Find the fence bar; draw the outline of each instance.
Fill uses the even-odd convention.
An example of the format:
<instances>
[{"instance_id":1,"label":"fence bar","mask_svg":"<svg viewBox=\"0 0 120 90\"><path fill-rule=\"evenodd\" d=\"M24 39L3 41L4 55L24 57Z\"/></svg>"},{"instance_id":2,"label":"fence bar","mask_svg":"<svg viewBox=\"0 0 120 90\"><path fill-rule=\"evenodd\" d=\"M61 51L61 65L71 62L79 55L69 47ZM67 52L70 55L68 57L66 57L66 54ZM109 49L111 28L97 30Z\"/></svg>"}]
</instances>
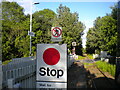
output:
<instances>
[{"instance_id":1,"label":"fence bar","mask_svg":"<svg viewBox=\"0 0 120 90\"><path fill-rule=\"evenodd\" d=\"M8 88L13 88L13 79L8 79Z\"/></svg>"}]
</instances>

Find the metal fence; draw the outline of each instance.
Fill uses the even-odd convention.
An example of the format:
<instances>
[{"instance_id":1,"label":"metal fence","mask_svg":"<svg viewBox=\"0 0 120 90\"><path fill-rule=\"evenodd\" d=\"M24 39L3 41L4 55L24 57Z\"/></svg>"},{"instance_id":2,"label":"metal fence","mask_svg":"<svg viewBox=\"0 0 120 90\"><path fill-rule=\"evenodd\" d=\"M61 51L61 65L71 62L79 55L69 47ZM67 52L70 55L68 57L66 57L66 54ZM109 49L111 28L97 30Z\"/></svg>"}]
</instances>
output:
<instances>
[{"instance_id":1,"label":"metal fence","mask_svg":"<svg viewBox=\"0 0 120 90\"><path fill-rule=\"evenodd\" d=\"M36 60L32 58L28 57L26 58L21 58L13 59L13 61L6 65L3 65L2 67L2 71L3 77L2 75L3 81L2 79L3 83L2 81L2 86L3 90L5 88L35 88L36 84L36 71L35 73L36 69Z\"/></svg>"},{"instance_id":2,"label":"metal fence","mask_svg":"<svg viewBox=\"0 0 120 90\"><path fill-rule=\"evenodd\" d=\"M16 58L11 61L13 62L11 62L6 65L2 65L1 61L0 63L0 90L2 89L9 88L36 88L36 61L35 57L26 57L24 58ZM70 66L71 66L74 61L74 59L72 55L68 55L68 61L67 59L68 65L67 64L68 70Z\"/></svg>"}]
</instances>

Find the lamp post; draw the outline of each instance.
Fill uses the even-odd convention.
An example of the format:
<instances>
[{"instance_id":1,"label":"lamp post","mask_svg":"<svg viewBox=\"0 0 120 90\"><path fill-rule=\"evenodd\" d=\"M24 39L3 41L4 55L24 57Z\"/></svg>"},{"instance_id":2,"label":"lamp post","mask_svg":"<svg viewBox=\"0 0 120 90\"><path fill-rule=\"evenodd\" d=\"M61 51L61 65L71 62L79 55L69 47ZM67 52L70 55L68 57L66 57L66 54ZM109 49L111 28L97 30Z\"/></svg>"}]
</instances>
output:
<instances>
[{"instance_id":1,"label":"lamp post","mask_svg":"<svg viewBox=\"0 0 120 90\"><path fill-rule=\"evenodd\" d=\"M39 4L39 2L35 2L37 3L31 3L30 8L31 6L30 13L30 31L28 31L28 35L30 35L30 52L29 56L31 56L32 52L32 43L31 40L33 35L34 37L34 33L32 31L32 5L35 4Z\"/></svg>"}]
</instances>

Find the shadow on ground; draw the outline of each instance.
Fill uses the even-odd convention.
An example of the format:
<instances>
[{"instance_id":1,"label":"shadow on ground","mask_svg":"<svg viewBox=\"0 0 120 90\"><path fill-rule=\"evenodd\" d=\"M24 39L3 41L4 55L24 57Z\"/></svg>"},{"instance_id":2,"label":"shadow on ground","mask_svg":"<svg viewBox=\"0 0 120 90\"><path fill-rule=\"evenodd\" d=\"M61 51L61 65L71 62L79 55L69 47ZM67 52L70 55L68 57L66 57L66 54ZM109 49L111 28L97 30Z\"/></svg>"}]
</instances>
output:
<instances>
[{"instance_id":1,"label":"shadow on ground","mask_svg":"<svg viewBox=\"0 0 120 90\"><path fill-rule=\"evenodd\" d=\"M86 84L86 68L85 70L84 65L79 62L77 62L71 66L68 71L68 88L86 88L87 87Z\"/></svg>"},{"instance_id":2,"label":"shadow on ground","mask_svg":"<svg viewBox=\"0 0 120 90\"><path fill-rule=\"evenodd\" d=\"M119 89L120 90L120 88L116 85L115 80L111 78L101 77L96 77L95 74L91 74L89 71L87 71L86 75L87 81L86 79L87 84L87 88L94 88L101 89L108 88L115 89Z\"/></svg>"},{"instance_id":3,"label":"shadow on ground","mask_svg":"<svg viewBox=\"0 0 120 90\"><path fill-rule=\"evenodd\" d=\"M90 74L90 72L89 71L85 69L83 64L79 62L75 62L68 70L68 87L67 85L68 89L73 88L85 88L89 90L91 88L113 88L118 89L117 85L115 84L115 80L110 78L109 77L107 81L105 77L101 77L97 78L96 77L94 74Z\"/></svg>"}]
</instances>

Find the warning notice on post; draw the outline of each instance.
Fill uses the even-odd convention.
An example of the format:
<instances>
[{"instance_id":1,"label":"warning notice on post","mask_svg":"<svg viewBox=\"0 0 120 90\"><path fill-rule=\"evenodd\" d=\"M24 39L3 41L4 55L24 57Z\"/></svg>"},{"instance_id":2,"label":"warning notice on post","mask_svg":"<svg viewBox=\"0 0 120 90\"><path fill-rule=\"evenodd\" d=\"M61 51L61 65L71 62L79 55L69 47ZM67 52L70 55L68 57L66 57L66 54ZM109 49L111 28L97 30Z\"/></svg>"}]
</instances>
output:
<instances>
[{"instance_id":1,"label":"warning notice on post","mask_svg":"<svg viewBox=\"0 0 120 90\"><path fill-rule=\"evenodd\" d=\"M60 27L52 27L51 30L51 39L53 42L57 42L62 41L62 28Z\"/></svg>"}]
</instances>

